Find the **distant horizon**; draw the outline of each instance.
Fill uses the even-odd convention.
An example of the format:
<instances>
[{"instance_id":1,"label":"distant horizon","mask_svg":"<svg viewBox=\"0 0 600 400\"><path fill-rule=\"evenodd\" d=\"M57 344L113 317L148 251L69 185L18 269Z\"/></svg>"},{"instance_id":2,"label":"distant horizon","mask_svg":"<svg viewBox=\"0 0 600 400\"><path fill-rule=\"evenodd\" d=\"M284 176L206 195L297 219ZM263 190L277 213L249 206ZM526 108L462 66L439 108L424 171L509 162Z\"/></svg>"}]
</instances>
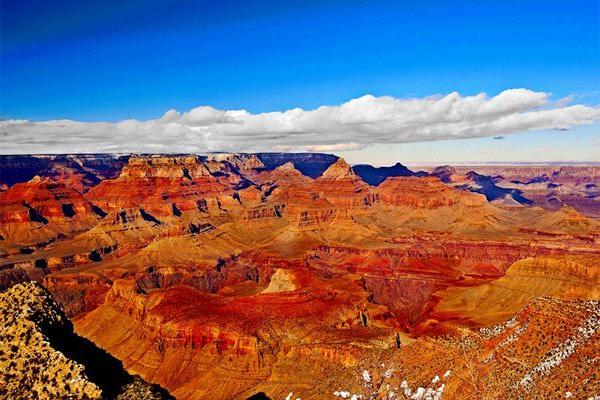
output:
<instances>
[{"instance_id":1,"label":"distant horizon","mask_svg":"<svg viewBox=\"0 0 600 400\"><path fill-rule=\"evenodd\" d=\"M399 160L395 162L384 164L361 162L349 163L353 166L362 165L370 165L376 167L389 167L399 163L408 167L427 167L448 165L453 166L488 166L501 165L534 166L539 165L548 166L555 165L600 166L600 161L504 161L500 160L486 161L481 160L465 161L454 161L442 160L438 162L416 161L405 162ZM346 158L335 153L327 152L300 152L270 151L246 152L210 151L212 152L197 152L181 153L175 152L171 153L163 152L150 153L138 152L101 152L57 153L26 153L0 154L0 157L18 157L22 156L39 157L68 156L95 155L134 156L181 156L217 154L246 154L250 155L259 154L318 154L333 155L340 158Z\"/></svg>"}]
</instances>

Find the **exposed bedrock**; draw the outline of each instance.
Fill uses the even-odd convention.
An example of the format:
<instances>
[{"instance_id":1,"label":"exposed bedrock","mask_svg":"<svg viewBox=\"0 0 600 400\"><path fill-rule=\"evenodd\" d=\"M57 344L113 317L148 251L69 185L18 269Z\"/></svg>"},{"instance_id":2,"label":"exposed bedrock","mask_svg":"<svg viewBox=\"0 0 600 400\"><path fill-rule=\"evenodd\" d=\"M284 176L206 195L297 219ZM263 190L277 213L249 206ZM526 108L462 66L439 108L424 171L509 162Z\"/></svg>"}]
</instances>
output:
<instances>
[{"instance_id":1,"label":"exposed bedrock","mask_svg":"<svg viewBox=\"0 0 600 400\"><path fill-rule=\"evenodd\" d=\"M388 168L354 168L334 155L262 155L221 153L206 155L127 155L117 170L111 162L102 173L102 159L72 157L84 170L74 173L60 161L52 169L0 189L0 289L25 280L40 280L73 319L77 331L122 362L126 370L165 387L180 399L244 399L261 392L274 399L296 398L317 399L345 390L366 396L362 372L368 369L374 383L389 369L396 371L389 387L429 387L436 375L447 384L444 398L463 398L481 388L482 397L511 398L510 388L532 372L531 398L563 397L567 390L581 394L574 385L581 370L587 380L593 367L594 337L587 338L562 365L547 376L534 372L552 350L587 326L588 305L570 302L598 300L600 223L587 212L597 203L593 170L566 176L570 169L533 177L505 166L496 173L475 170L486 179L456 168L439 169L437 177L414 174L401 165ZM520 204L508 195L488 200L484 195L471 192L479 182L502 187L514 194L517 189L536 204ZM557 206L548 211L539 199L549 193ZM552 374L562 379L569 387L555 386ZM480 328L502 331L493 339ZM587 199L576 207L567 205L574 198ZM543 295L554 300L537 303Z\"/></svg>"},{"instance_id":2,"label":"exposed bedrock","mask_svg":"<svg viewBox=\"0 0 600 400\"><path fill-rule=\"evenodd\" d=\"M150 384L124 370L121 362L88 340L74 333L73 326L59 305L43 287L36 283L31 282L14 286L0 295L0 313L3 323L0 333L0 346L2 356L0 358L0 394L1 398L22 399L34 398L39 399L74 398L83 399L130 399L143 398L148 400L173 399L167 391L155 385Z\"/></svg>"}]
</instances>

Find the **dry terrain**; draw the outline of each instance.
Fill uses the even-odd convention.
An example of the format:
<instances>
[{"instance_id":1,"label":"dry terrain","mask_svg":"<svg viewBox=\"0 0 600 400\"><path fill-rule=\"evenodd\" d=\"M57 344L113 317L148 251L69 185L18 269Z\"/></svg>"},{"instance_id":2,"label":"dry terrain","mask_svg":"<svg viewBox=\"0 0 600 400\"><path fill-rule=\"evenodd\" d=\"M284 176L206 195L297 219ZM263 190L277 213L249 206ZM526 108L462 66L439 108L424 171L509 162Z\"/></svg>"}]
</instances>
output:
<instances>
[{"instance_id":1,"label":"dry terrain","mask_svg":"<svg viewBox=\"0 0 600 400\"><path fill-rule=\"evenodd\" d=\"M102 350L122 368L168 390L177 399L245 399L250 397L279 399L376 398L442 399L586 399L600 396L599 378L600 222L600 166L490 167L475 169L443 167L415 173L399 164L389 168L353 167L332 155L263 153L259 154L158 155L12 156L0 159L0 282L4 313L11 313L17 301L44 302L43 308L20 312L12 326L26 326L39 345L8 338L4 327L2 362L18 363L14 373L1 375L9 391L26 380L19 390L51 391L98 399L106 389L89 377L82 362L52 351L52 339L32 315L68 331L72 321L77 336ZM27 381L45 364L32 361L31 352L50 358L56 382ZM126 390L142 392L149 385L138 378Z\"/></svg>"}]
</instances>

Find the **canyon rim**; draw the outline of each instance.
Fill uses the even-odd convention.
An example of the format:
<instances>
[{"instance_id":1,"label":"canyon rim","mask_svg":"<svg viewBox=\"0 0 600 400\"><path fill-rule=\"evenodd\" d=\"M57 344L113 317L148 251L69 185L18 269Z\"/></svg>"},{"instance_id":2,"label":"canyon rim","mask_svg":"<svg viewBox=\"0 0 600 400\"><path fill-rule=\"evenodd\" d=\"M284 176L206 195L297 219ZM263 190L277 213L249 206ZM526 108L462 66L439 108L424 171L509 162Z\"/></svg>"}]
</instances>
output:
<instances>
[{"instance_id":1,"label":"canyon rim","mask_svg":"<svg viewBox=\"0 0 600 400\"><path fill-rule=\"evenodd\" d=\"M0 399L85 400L448 400L545 399L600 400L600 4L588 1L424 2L390 1L182 1L26 1L0 0Z\"/></svg>"}]
</instances>

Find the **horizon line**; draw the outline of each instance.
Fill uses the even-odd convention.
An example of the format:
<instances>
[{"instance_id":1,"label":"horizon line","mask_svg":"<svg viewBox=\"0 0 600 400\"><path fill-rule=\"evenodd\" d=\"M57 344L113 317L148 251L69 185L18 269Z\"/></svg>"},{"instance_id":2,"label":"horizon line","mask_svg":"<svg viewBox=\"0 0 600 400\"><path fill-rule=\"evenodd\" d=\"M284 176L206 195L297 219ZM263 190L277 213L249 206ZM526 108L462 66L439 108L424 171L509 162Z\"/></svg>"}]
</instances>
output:
<instances>
[{"instance_id":1,"label":"horizon line","mask_svg":"<svg viewBox=\"0 0 600 400\"><path fill-rule=\"evenodd\" d=\"M174 156L197 155L220 154L245 154L249 155L266 154L312 154L331 155L340 158L345 158L334 153L305 151L301 152L269 151L247 152L209 151L207 152L158 152L154 153L142 152L84 152L62 153L20 153L0 154L0 157L8 157L29 156L33 157L40 156L64 156L95 155L132 156ZM355 163L351 165L393 166L397 163L405 165L419 166L462 165L587 165L600 166L600 161L594 161L590 160L584 161L560 161L556 160L538 161L519 161L497 160L492 161L472 160L468 161L446 160L434 161L397 161L388 165L364 163Z\"/></svg>"}]
</instances>

